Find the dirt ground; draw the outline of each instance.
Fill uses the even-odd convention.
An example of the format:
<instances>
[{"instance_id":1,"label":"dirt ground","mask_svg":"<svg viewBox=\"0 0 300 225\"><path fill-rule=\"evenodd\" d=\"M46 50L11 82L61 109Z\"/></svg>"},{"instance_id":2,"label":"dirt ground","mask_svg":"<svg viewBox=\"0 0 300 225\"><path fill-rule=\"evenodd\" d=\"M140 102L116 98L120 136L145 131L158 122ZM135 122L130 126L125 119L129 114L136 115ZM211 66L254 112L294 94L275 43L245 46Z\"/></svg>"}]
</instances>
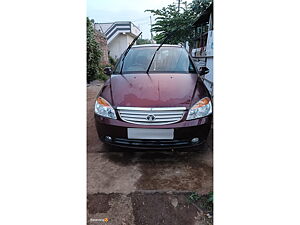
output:
<instances>
[{"instance_id":1,"label":"dirt ground","mask_svg":"<svg viewBox=\"0 0 300 225\"><path fill-rule=\"evenodd\" d=\"M213 165L212 140L212 134L210 134L207 144L205 144L201 152L176 152L166 151L132 152L128 151L124 152L109 152L99 140L94 123L94 119L93 115L95 98L102 86L101 82L93 82L87 89L87 178L88 209L87 223L91 225L97 224L126 225L204 225L212 224L212 218L201 209L188 201L188 195L192 193L207 194L213 190Z\"/></svg>"}]
</instances>

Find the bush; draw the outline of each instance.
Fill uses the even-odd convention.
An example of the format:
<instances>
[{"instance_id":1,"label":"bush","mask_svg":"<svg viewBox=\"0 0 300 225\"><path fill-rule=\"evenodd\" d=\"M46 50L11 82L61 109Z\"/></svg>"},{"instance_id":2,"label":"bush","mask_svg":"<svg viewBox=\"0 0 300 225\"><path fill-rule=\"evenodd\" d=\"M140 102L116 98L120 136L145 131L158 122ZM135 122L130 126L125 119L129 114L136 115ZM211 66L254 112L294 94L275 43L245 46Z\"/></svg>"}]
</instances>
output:
<instances>
[{"instance_id":1,"label":"bush","mask_svg":"<svg viewBox=\"0 0 300 225\"><path fill-rule=\"evenodd\" d=\"M112 65L108 64L104 65L101 65L99 69L99 72L97 78L99 80L107 81L106 80L110 77L104 73L104 68L107 67L112 67Z\"/></svg>"},{"instance_id":2,"label":"bush","mask_svg":"<svg viewBox=\"0 0 300 225\"><path fill-rule=\"evenodd\" d=\"M137 45L150 44L151 44L151 40L147 39L141 39L141 38L137 40L136 43Z\"/></svg>"},{"instance_id":3,"label":"bush","mask_svg":"<svg viewBox=\"0 0 300 225\"><path fill-rule=\"evenodd\" d=\"M111 65L109 66L115 67L116 63L116 61L113 57L109 56L109 62Z\"/></svg>"},{"instance_id":4,"label":"bush","mask_svg":"<svg viewBox=\"0 0 300 225\"><path fill-rule=\"evenodd\" d=\"M101 55L101 51L99 50L99 46L95 39L94 34L93 21L89 20L89 18L87 18L87 44L86 48L87 52L87 81L88 83L93 80L98 79L96 78L100 75L99 73L100 67L99 63Z\"/></svg>"}]
</instances>

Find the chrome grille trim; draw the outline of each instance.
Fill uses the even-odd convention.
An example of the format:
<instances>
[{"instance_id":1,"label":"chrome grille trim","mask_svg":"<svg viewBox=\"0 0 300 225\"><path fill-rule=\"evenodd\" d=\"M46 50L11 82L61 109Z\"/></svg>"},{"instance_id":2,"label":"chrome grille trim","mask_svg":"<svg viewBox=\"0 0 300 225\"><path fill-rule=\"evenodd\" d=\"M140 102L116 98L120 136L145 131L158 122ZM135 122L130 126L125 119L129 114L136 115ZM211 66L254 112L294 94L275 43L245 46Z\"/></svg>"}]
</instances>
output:
<instances>
[{"instance_id":1,"label":"chrome grille trim","mask_svg":"<svg viewBox=\"0 0 300 225\"><path fill-rule=\"evenodd\" d=\"M140 111L144 111L149 110L149 111L153 110L158 111L167 111L182 110L186 110L186 107L164 107L152 108L136 107L117 107L117 109L124 110L129 110Z\"/></svg>"},{"instance_id":2,"label":"chrome grille trim","mask_svg":"<svg viewBox=\"0 0 300 225\"><path fill-rule=\"evenodd\" d=\"M120 117L123 121L130 123L144 125L163 125L175 123L180 121L183 117L186 110L186 107L165 107L153 108L131 107L117 107L117 110ZM154 115L156 120L152 121L147 120L147 115Z\"/></svg>"}]
</instances>

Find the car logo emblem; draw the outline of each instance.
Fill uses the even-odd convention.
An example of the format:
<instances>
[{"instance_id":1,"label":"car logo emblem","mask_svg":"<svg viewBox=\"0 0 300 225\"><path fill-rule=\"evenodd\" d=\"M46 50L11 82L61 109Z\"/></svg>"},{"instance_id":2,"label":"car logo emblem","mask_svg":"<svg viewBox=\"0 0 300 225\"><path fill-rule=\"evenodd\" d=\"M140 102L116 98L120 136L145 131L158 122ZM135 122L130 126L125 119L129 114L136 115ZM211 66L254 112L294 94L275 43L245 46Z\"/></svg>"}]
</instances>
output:
<instances>
[{"instance_id":1,"label":"car logo emblem","mask_svg":"<svg viewBox=\"0 0 300 225\"><path fill-rule=\"evenodd\" d=\"M149 121L154 121L155 120L155 116L151 114L147 115L146 119Z\"/></svg>"}]
</instances>

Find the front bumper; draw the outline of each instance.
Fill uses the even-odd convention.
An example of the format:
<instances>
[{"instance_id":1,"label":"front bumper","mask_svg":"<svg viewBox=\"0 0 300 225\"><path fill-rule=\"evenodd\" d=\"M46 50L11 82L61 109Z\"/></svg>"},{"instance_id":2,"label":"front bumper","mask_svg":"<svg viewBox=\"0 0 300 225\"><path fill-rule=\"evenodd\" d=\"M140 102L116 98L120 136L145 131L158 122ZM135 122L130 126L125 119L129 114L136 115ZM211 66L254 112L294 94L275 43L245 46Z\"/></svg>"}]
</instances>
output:
<instances>
[{"instance_id":1,"label":"front bumper","mask_svg":"<svg viewBox=\"0 0 300 225\"><path fill-rule=\"evenodd\" d=\"M195 147L200 145L204 143L209 133L211 127L212 115L203 118L187 121L182 121L177 123L165 125L141 125L133 124L122 121L118 119L116 120L105 118L95 114L95 120L97 132L100 139L105 143L115 146L128 148L143 149L171 149L184 148ZM150 140L132 139L128 139L127 132L127 128L146 128L150 129L153 128L174 129L174 140ZM196 137L200 140L196 143L192 143L191 140ZM111 137L111 139L104 138L107 136Z\"/></svg>"}]
</instances>

